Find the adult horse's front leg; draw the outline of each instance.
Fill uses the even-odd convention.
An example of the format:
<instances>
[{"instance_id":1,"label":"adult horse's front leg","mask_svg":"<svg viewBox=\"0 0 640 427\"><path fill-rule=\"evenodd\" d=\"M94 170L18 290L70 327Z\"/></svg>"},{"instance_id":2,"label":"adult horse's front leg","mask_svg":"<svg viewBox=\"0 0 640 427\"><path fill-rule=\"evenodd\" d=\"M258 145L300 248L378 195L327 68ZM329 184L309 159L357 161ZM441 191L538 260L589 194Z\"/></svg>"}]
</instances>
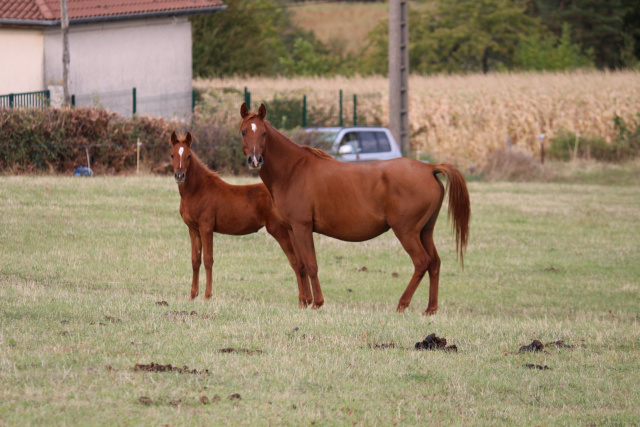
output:
<instances>
[{"instance_id":1,"label":"adult horse's front leg","mask_svg":"<svg viewBox=\"0 0 640 427\"><path fill-rule=\"evenodd\" d=\"M274 237L287 257L290 264L296 275L299 292L299 308L306 308L312 301L311 291L308 277L304 268L303 264L298 262L298 257L293 242L293 237L292 233L274 219L268 219L266 223L267 232Z\"/></svg>"},{"instance_id":2,"label":"adult horse's front leg","mask_svg":"<svg viewBox=\"0 0 640 427\"><path fill-rule=\"evenodd\" d=\"M210 300L212 293L212 277L213 255L213 230L201 230L201 236L203 252L203 259L205 267L206 277L206 288L204 300Z\"/></svg>"},{"instance_id":3,"label":"adult horse's front leg","mask_svg":"<svg viewBox=\"0 0 640 427\"><path fill-rule=\"evenodd\" d=\"M309 226L293 226L292 229L293 242L296 249L296 254L298 257L298 262L301 263L306 273L309 277L313 291L313 302L312 309L318 309L324 304L324 298L321 289L318 277L318 268L314 245L312 228Z\"/></svg>"},{"instance_id":4,"label":"adult horse's front leg","mask_svg":"<svg viewBox=\"0 0 640 427\"><path fill-rule=\"evenodd\" d=\"M195 299L198 295L199 291L199 272L201 264L202 244L199 232L190 228L189 229L190 238L191 244L191 257L193 273L192 278L191 296L191 300Z\"/></svg>"}]
</instances>

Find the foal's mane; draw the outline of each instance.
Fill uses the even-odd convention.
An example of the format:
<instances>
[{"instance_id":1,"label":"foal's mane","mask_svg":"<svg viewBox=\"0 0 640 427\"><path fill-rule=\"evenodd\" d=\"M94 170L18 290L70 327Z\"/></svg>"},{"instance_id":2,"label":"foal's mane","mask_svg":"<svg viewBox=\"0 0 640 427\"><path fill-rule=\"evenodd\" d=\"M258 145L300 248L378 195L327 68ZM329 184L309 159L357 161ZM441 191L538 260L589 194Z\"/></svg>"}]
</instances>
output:
<instances>
[{"instance_id":1,"label":"foal's mane","mask_svg":"<svg viewBox=\"0 0 640 427\"><path fill-rule=\"evenodd\" d=\"M331 155L324 151L310 146L297 144L273 126L268 120L262 119L266 126L282 137L288 142L297 146L316 156L316 157L328 160L335 160ZM258 117L258 113L250 113L241 123L241 124L248 120Z\"/></svg>"},{"instance_id":2,"label":"foal's mane","mask_svg":"<svg viewBox=\"0 0 640 427\"><path fill-rule=\"evenodd\" d=\"M197 167L203 171L204 171L207 176L210 176L214 178L219 178L219 173L208 168L199 158L192 149L191 153L192 155L191 162L194 162Z\"/></svg>"}]
</instances>

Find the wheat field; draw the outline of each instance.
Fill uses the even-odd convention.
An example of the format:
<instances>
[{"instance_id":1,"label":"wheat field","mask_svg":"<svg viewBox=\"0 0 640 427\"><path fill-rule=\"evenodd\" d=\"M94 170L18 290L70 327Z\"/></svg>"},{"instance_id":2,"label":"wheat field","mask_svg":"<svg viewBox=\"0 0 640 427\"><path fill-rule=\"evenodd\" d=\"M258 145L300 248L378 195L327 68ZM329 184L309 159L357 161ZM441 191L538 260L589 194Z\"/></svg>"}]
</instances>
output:
<instances>
[{"instance_id":1,"label":"wheat field","mask_svg":"<svg viewBox=\"0 0 640 427\"><path fill-rule=\"evenodd\" d=\"M463 167L482 164L488 153L495 149L504 147L508 136L515 145L535 154L540 151L539 136L544 133L546 142L561 130L580 133L584 137L601 137L610 143L618 133L613 121L616 115L624 119L630 128L640 124L640 71L575 71L573 72L539 73L535 72L424 76L412 75L409 82L410 104L411 149L413 153L430 153L440 160L452 161ZM311 107L314 103L335 102L336 96L328 97L319 95L346 89L357 94L380 94L374 100L379 105L364 105L358 114L364 116L375 116L374 120L388 126L388 79L382 76L369 77L297 78L250 78L194 79L194 88L201 90L231 88L241 91L246 87L251 91L258 90L263 94L306 93Z\"/></svg>"}]
</instances>

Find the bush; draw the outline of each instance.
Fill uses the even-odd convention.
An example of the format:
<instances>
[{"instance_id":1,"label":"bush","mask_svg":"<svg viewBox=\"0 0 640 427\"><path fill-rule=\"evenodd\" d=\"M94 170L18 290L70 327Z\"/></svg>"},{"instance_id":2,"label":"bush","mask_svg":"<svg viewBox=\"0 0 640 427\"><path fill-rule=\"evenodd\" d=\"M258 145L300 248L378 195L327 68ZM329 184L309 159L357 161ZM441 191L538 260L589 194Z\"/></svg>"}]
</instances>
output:
<instances>
[{"instance_id":1,"label":"bush","mask_svg":"<svg viewBox=\"0 0 640 427\"><path fill-rule=\"evenodd\" d=\"M591 159L609 162L623 162L640 156L640 124L637 125L635 130L631 131L627 128L626 124L623 118L616 116L614 120L618 133L615 140L611 143L607 143L603 138L595 137L585 137L569 131L563 130L558 133L556 137L552 139L548 153L549 157L567 161L574 158Z\"/></svg>"},{"instance_id":2,"label":"bush","mask_svg":"<svg viewBox=\"0 0 640 427\"><path fill-rule=\"evenodd\" d=\"M488 155L484 167L481 174L483 178L489 181L527 181L541 177L543 170L540 160L536 158L529 152L516 148L510 149L503 149L491 151Z\"/></svg>"},{"instance_id":3,"label":"bush","mask_svg":"<svg viewBox=\"0 0 640 427\"><path fill-rule=\"evenodd\" d=\"M138 137L143 144L141 148L141 161L146 169L156 173L166 173L170 171L169 150L170 133L176 131L183 136L190 129L195 139L194 149L200 158L213 169L217 170L238 172L244 160L238 138L231 129L200 116L194 117L194 123L190 124L158 118L142 117L126 118L99 108L49 109L0 109L0 132L2 139L0 146L0 172L31 173L42 171L68 174L73 173L78 166L86 165L88 150L92 170L98 174L115 174L131 172L136 169Z\"/></svg>"}]
</instances>

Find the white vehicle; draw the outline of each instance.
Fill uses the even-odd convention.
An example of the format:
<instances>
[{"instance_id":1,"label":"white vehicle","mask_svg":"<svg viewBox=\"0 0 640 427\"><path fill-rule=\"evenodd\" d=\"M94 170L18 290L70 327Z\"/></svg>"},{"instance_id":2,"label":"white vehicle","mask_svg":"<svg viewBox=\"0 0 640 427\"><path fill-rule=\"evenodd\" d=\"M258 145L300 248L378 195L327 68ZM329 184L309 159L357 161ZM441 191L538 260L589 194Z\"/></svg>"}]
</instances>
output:
<instances>
[{"instance_id":1,"label":"white vehicle","mask_svg":"<svg viewBox=\"0 0 640 427\"><path fill-rule=\"evenodd\" d=\"M327 150L332 156L341 161L346 162L361 162L392 159L402 157L400 149L388 128L380 127L352 126L354 127L330 127L310 128L306 129L306 132L317 134L313 139L316 141L316 145L322 147L332 147Z\"/></svg>"}]
</instances>

